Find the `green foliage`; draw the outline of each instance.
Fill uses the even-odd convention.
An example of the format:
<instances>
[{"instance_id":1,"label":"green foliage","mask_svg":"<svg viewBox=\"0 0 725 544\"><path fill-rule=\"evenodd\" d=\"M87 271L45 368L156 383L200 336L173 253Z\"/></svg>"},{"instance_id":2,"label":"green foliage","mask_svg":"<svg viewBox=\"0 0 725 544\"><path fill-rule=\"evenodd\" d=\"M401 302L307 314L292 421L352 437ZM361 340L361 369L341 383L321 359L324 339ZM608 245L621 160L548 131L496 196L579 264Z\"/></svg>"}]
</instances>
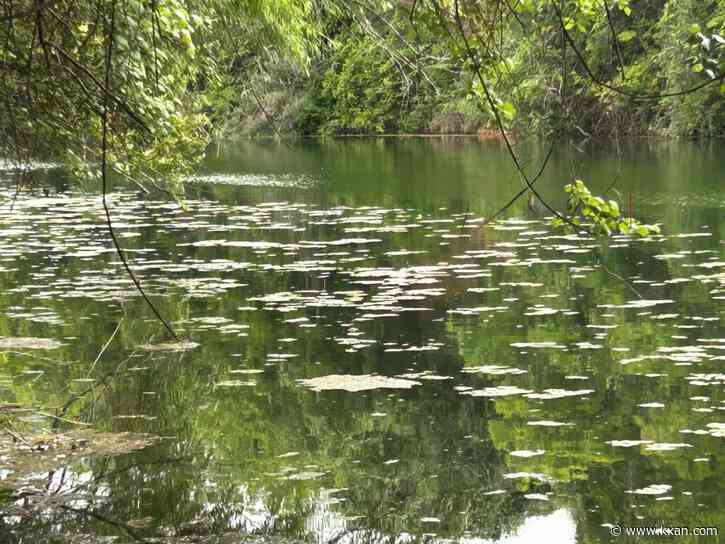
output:
<instances>
[{"instance_id":1,"label":"green foliage","mask_svg":"<svg viewBox=\"0 0 725 544\"><path fill-rule=\"evenodd\" d=\"M725 6L722 2L687 0L678 2L668 2L664 7L653 37L660 50L653 58L660 70L660 77L665 79L668 90L672 91L690 87L698 83L720 79L720 84L714 83L701 91L689 95L664 98L658 105L659 118L657 124L672 134L697 135L723 134L725 130L725 106L722 99L723 95L722 77L725 72L722 53L723 49L718 39L725 29Z\"/></svg>"},{"instance_id":2,"label":"green foliage","mask_svg":"<svg viewBox=\"0 0 725 544\"><path fill-rule=\"evenodd\" d=\"M0 81L0 155L21 163L40 158L61 159L81 180L97 181L104 104L108 101L108 163L115 172L143 187L153 184L180 194L182 176L196 166L210 140L212 107L221 110L228 99L233 65L240 56L260 56L268 48L279 47L303 64L314 27L310 2L242 0L158 0L153 2L104 0L98 2L62 0L50 4L21 2L31 7L14 9L3 23L0 67L4 76Z\"/></svg>"},{"instance_id":3,"label":"green foliage","mask_svg":"<svg viewBox=\"0 0 725 544\"><path fill-rule=\"evenodd\" d=\"M21 163L40 158L62 159L82 180L97 181L101 130L100 116L106 95L110 101L109 160L114 171L141 186L160 185L178 194L184 174L195 166L215 131L251 125L235 120L264 116L263 127L311 133L472 132L495 126L495 113L508 129L546 134L556 132L601 134L657 132L675 136L703 136L725 134L725 3L717 0L661 0L645 3L611 0L607 10L596 0L527 0L511 4L515 18L496 1L417 2L414 14L407 3L364 0L350 4L334 0L160 0L152 2L109 0L60 0L51 4L20 2L3 23L0 53L0 107L0 155ZM112 44L111 89L105 89L106 56ZM655 96L650 100L632 100L626 93ZM583 68L581 57L600 83L596 83ZM562 33L562 22L581 59ZM458 29L458 10L465 40ZM696 92L684 91L710 83ZM473 74L479 70L485 85Z\"/></svg>"},{"instance_id":4,"label":"green foliage","mask_svg":"<svg viewBox=\"0 0 725 544\"><path fill-rule=\"evenodd\" d=\"M515 3L510 7L517 17L502 17L496 1L462 0L454 4L418 2L412 18L409 5L367 0L318 12L324 40L315 51L307 70L288 69L287 76L276 71L280 63L274 58L263 64L267 77L259 82L266 95L281 93L287 98L264 104L286 126L303 133L472 132L496 126L488 95L507 129L544 134L560 132L606 135L617 133L642 134L652 132L673 136L711 136L725 133L725 113L722 94L725 6L714 0L659 0L645 4L611 0L607 7L595 0L529 0ZM257 116L257 101L250 98L237 105L241 115ZM582 61L562 34L558 10L570 38L599 84L583 68ZM457 27L456 5L467 37L464 42ZM475 74L478 67L488 88L486 92ZM655 97L647 100L632 100L631 94ZM686 90L714 81L692 94ZM250 79L255 81L254 70L245 70ZM472 62L469 47L477 65Z\"/></svg>"},{"instance_id":5,"label":"green foliage","mask_svg":"<svg viewBox=\"0 0 725 544\"><path fill-rule=\"evenodd\" d=\"M399 103L400 93L399 83L394 74L393 62L372 40L365 36L353 36L333 53L329 68L324 74L320 82L315 102L308 111L303 114L300 125L309 127L317 121L321 132L333 133L342 132L383 133L392 128L388 122ZM313 110L319 111L316 120L311 115Z\"/></svg>"},{"instance_id":6,"label":"green foliage","mask_svg":"<svg viewBox=\"0 0 725 544\"><path fill-rule=\"evenodd\" d=\"M570 195L568 200L570 219L575 225L584 225L589 227L594 233L609 236L613 234L636 235L643 237L660 233L660 228L656 225L644 224L631 217L624 217L617 202L613 200L606 200L598 196L594 196L582 180L577 179L573 183L565 185L564 190ZM552 219L552 225L559 228L572 228L559 218Z\"/></svg>"},{"instance_id":7,"label":"green foliage","mask_svg":"<svg viewBox=\"0 0 725 544\"><path fill-rule=\"evenodd\" d=\"M464 92L456 88L448 70L450 65L435 66L430 59L413 59L410 51L388 43L376 33L380 30L363 31L354 22L339 29L335 42L316 59L314 71L318 75L302 80L299 92L304 94L303 105L291 123L297 131L307 134L374 134L398 132L426 132L437 117L445 114ZM390 17L399 24L404 25L401 12Z\"/></svg>"}]
</instances>

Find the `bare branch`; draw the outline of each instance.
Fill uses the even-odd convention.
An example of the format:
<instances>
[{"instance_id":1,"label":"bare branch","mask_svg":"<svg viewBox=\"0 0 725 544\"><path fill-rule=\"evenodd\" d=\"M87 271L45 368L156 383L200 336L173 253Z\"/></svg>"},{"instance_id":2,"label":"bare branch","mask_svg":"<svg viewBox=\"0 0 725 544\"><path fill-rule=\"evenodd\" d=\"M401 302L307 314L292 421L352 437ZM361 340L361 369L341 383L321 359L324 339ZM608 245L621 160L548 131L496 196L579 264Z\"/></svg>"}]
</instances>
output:
<instances>
[{"instance_id":1,"label":"bare branch","mask_svg":"<svg viewBox=\"0 0 725 544\"><path fill-rule=\"evenodd\" d=\"M102 186L102 202L106 217L106 222L109 233L118 255L126 271L147 304L158 319L174 339L179 339L170 325L162 316L146 294L137 278L130 267L115 234L107 201L107 169L108 123L109 98L113 98L110 92L111 84L112 60L114 37L116 0L113 0L111 7L111 17L108 35L108 43L106 57L104 95L102 122L102 147L101 164Z\"/></svg>"},{"instance_id":2,"label":"bare branch","mask_svg":"<svg viewBox=\"0 0 725 544\"><path fill-rule=\"evenodd\" d=\"M603 0L603 3L605 10L607 22L611 32L614 49L618 58L621 75L623 80L626 80L625 66L619 42L613 22L611 12L607 0Z\"/></svg>"},{"instance_id":3,"label":"bare branch","mask_svg":"<svg viewBox=\"0 0 725 544\"><path fill-rule=\"evenodd\" d=\"M547 203L534 187L524 170L507 134L499 112L488 85L482 75L480 64L469 43L464 30L459 7L459 0L454 0L454 16L457 28L463 42L465 50L474 67L475 74L483 90L487 102L493 114L498 129L505 144L507 150L516 168L527 187L549 211L562 221L568 224L578 231L590 232L585 228L576 224L568 218L564 216ZM438 0L431 0L438 15L439 21L451 38L455 40L446 22ZM517 198L523 194L522 192Z\"/></svg>"}]
</instances>

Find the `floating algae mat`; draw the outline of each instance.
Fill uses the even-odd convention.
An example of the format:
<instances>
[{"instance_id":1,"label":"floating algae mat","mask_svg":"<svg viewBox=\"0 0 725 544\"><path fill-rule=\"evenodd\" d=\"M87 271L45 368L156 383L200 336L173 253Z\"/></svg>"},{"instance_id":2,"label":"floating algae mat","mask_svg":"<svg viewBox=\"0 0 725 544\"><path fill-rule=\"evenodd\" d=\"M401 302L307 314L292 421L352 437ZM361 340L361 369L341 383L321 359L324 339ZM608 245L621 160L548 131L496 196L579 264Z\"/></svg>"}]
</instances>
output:
<instances>
[{"instance_id":1,"label":"floating algae mat","mask_svg":"<svg viewBox=\"0 0 725 544\"><path fill-rule=\"evenodd\" d=\"M146 447L154 443L155 439L147 435L128 433L106 433L86 429L59 433L51 433L47 432L27 434L5 431L0 438L0 459L2 463L2 483L6 486L27 486L44 482L47 478L47 474L80 460L95 457L106 457L129 453Z\"/></svg>"},{"instance_id":2,"label":"floating algae mat","mask_svg":"<svg viewBox=\"0 0 725 544\"><path fill-rule=\"evenodd\" d=\"M329 375L323 377L300 380L301 384L315 391L340 390L352 392L381 389L409 389L421 383L414 380L373 375Z\"/></svg>"},{"instance_id":3,"label":"floating algae mat","mask_svg":"<svg viewBox=\"0 0 725 544\"><path fill-rule=\"evenodd\" d=\"M17 349L28 349L51 350L59 347L63 344L55 339L46 338L24 337L0 337L0 350Z\"/></svg>"},{"instance_id":4,"label":"floating algae mat","mask_svg":"<svg viewBox=\"0 0 725 544\"><path fill-rule=\"evenodd\" d=\"M115 189L108 197L118 238L143 288L179 337L174 339L154 317L120 264L108 236L99 196L71 191L59 177L47 195L22 192L15 200L12 180L0 177L0 540L100 543L339 542L533 542L545 535L553 542L611 542L611 526L725 526L725 218L720 197L725 153L687 153L687 162L670 148L630 149L622 159L617 191L630 197L641 220L662 223L662 235L642 239L619 236L605 241L554 231L521 201L488 227L484 219L520 189L506 156L496 144L455 140L303 141L288 148L246 141L214 153L189 183L183 204ZM536 185L555 206L565 206L562 188L574 163L596 193L612 185L612 155L568 155L561 149Z\"/></svg>"}]
</instances>

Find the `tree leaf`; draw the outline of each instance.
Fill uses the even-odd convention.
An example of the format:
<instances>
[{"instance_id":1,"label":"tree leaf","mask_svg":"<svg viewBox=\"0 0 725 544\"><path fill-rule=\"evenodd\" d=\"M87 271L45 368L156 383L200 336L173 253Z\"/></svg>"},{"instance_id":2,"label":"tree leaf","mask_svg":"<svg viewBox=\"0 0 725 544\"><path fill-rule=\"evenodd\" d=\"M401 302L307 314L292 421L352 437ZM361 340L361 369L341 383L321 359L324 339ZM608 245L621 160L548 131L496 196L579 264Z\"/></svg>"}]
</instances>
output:
<instances>
[{"instance_id":1,"label":"tree leaf","mask_svg":"<svg viewBox=\"0 0 725 544\"><path fill-rule=\"evenodd\" d=\"M619 33L618 36L619 41L623 43L626 43L630 41L635 37L638 36L636 32L631 30L627 30Z\"/></svg>"}]
</instances>

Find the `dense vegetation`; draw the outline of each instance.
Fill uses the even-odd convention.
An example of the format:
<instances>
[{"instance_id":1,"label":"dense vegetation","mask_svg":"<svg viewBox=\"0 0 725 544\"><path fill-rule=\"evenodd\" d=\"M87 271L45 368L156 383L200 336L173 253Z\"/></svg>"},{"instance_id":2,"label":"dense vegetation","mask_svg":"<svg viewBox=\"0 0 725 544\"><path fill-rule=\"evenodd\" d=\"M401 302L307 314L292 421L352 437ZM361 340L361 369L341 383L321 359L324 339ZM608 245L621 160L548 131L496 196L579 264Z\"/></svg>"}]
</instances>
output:
<instances>
[{"instance_id":1,"label":"dense vegetation","mask_svg":"<svg viewBox=\"0 0 725 544\"><path fill-rule=\"evenodd\" d=\"M155 184L176 191L181 174L197 164L209 140L214 112L219 110L232 86L231 67L245 56L258 56L260 44L284 50L289 58L301 58L310 26L306 21L308 5L290 0L189 1L177 0L125 0L36 2L7 0L1 4L2 44L0 51L0 102L4 114L0 118L0 155L22 164L29 160L48 157L63 160L79 179L97 180L102 147L107 150L108 166L144 190Z\"/></svg>"},{"instance_id":2,"label":"dense vegetation","mask_svg":"<svg viewBox=\"0 0 725 544\"><path fill-rule=\"evenodd\" d=\"M271 118L285 131L293 130L307 134L418 132L471 132L496 127L475 70L479 68L506 123L525 132L546 133L562 129L568 133L606 135L655 133L673 136L722 135L725 128L722 76L723 29L725 24L725 3L719 0L589 1L528 0L517 2L380 2L372 9L369 3L353 2L349 10L324 17L323 40L307 72L296 72L272 59L259 71L247 68L249 81L265 99L262 114L255 100L240 101L241 132L270 131ZM691 93L687 91L709 82L715 83Z\"/></svg>"},{"instance_id":3,"label":"dense vegetation","mask_svg":"<svg viewBox=\"0 0 725 544\"><path fill-rule=\"evenodd\" d=\"M723 67L725 4L720 0L595 1L591 0L353 0L236 0L70 1L40 2L5 0L1 3L0 94L0 154L19 162L46 157L63 158L81 179L96 180L103 146L109 166L144 190L155 185L177 190L179 176L195 165L213 134L304 133L472 132L504 126L531 134L608 134L657 132L685 136L722 134L725 126Z\"/></svg>"}]
</instances>

